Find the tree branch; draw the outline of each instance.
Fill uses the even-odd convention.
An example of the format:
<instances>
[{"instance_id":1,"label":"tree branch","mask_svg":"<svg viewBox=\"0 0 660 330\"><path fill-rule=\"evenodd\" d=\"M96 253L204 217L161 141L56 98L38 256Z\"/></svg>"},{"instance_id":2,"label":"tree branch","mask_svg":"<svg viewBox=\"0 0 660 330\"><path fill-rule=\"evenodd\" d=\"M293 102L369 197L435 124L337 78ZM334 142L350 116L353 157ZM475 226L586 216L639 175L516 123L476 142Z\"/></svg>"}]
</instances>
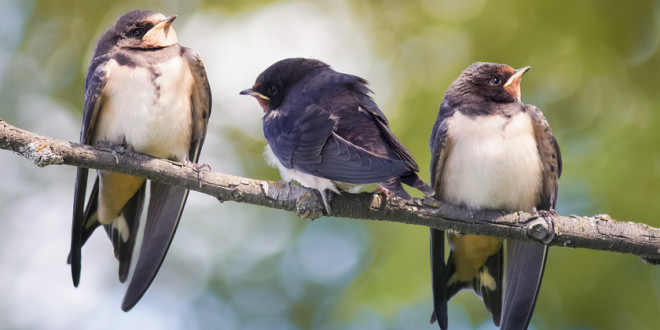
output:
<instances>
[{"instance_id":1,"label":"tree branch","mask_svg":"<svg viewBox=\"0 0 660 330\"><path fill-rule=\"evenodd\" d=\"M406 202L398 198L385 199L381 194L362 193L354 194L333 195L331 217L380 220L420 225L447 231L494 236L505 238L538 240L552 246L576 247L635 254L654 264L660 261L660 229L637 223L617 221L606 215L592 217L570 216L519 212L506 215L496 211L483 211L475 212L429 199ZM290 183L257 180L207 171L200 172L193 166L156 158L130 151L117 152L46 137L19 129L0 119L0 148L13 151L27 158L40 167L63 164L123 173L140 177L201 192L215 197L221 201L232 201L297 212L300 217L314 219L323 215L319 194L314 190Z\"/></svg>"}]
</instances>

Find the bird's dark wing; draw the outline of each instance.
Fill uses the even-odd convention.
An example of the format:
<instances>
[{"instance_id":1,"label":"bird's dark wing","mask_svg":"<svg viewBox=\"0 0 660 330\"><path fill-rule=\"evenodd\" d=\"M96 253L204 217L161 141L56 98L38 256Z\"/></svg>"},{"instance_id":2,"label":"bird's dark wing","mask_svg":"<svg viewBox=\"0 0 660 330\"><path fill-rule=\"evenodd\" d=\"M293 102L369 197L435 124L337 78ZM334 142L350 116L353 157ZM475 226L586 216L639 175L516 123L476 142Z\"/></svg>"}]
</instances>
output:
<instances>
[{"instance_id":1,"label":"bird's dark wing","mask_svg":"<svg viewBox=\"0 0 660 330\"><path fill-rule=\"evenodd\" d=\"M108 56L102 56L93 59L86 76L83 114L83 120L80 138L80 142L84 144L91 144L94 129L99 110L103 104L102 95L102 91L106 84L107 80L107 70ZM71 265L72 277L74 287L79 284L81 268L81 249L85 239L83 239L83 229L86 225L85 223L88 218L85 215L85 199L88 176L88 169L84 168L78 168L75 186L74 198L71 248L69 256L69 261Z\"/></svg>"},{"instance_id":2,"label":"bird's dark wing","mask_svg":"<svg viewBox=\"0 0 660 330\"><path fill-rule=\"evenodd\" d=\"M406 163L400 160L377 155L350 142L335 134L333 134L323 149L322 154L323 162L316 167L323 178L324 177L333 180L351 183L372 183L381 182L397 176L407 171L407 167Z\"/></svg>"},{"instance_id":3,"label":"bird's dark wing","mask_svg":"<svg viewBox=\"0 0 660 330\"><path fill-rule=\"evenodd\" d=\"M96 123L99 112L104 102L102 92L108 80L108 64L110 60L110 54L98 57L93 60L88 70L85 83L85 88L83 114L83 122L81 131L80 142L84 144L91 144Z\"/></svg>"},{"instance_id":4,"label":"bird's dark wing","mask_svg":"<svg viewBox=\"0 0 660 330\"><path fill-rule=\"evenodd\" d=\"M434 311L430 322L437 320L441 329L447 329L448 325L447 304L449 297L447 293L447 278L448 270L445 262L444 239L444 231L436 229L430 229L430 249ZM448 153L448 138L447 134L448 126L448 119L455 113L453 109L443 102L441 106L435 123L433 127L429 143L431 154L431 183L437 197L440 198L442 177L444 164Z\"/></svg>"},{"instance_id":5,"label":"bird's dark wing","mask_svg":"<svg viewBox=\"0 0 660 330\"><path fill-rule=\"evenodd\" d=\"M191 94L193 127L190 152L189 153L190 161L195 163L198 161L200 152L206 135L209 118L211 113L212 103L211 91L204 66L198 55L191 49L183 47L183 54L189 65L194 81L193 89Z\"/></svg>"},{"instance_id":6,"label":"bird's dark wing","mask_svg":"<svg viewBox=\"0 0 660 330\"><path fill-rule=\"evenodd\" d=\"M542 171L543 178L542 191L539 205L537 205L537 210L554 210L557 201L558 187L558 181L562 171L562 162L560 150L557 142L549 124L540 109L532 105L525 106L527 112L531 118L534 130L535 138L537 142L540 159L543 166Z\"/></svg>"},{"instance_id":7,"label":"bird's dark wing","mask_svg":"<svg viewBox=\"0 0 660 330\"><path fill-rule=\"evenodd\" d=\"M503 306L501 329L525 329L529 325L541 285L545 264L548 252L548 246L536 241L527 241L507 240L507 268L506 272L507 284ZM547 121L539 109L531 105L526 105L526 111L531 118L538 147L539 154L543 168L542 172L543 180L541 195L537 206L537 210L554 210L558 191L558 180L562 170L561 155L557 142Z\"/></svg>"},{"instance_id":8,"label":"bird's dark wing","mask_svg":"<svg viewBox=\"0 0 660 330\"><path fill-rule=\"evenodd\" d=\"M417 172L419 168L411 153L407 149L393 133L390 128L388 121L371 97L362 91L358 94L359 102L359 106L369 112L386 141L400 159L402 159L408 166L409 170Z\"/></svg>"},{"instance_id":9,"label":"bird's dark wing","mask_svg":"<svg viewBox=\"0 0 660 330\"><path fill-rule=\"evenodd\" d=\"M385 116L376 103L370 96L371 90L366 85L367 82L363 79L355 76L343 74L343 80L348 80L348 89L353 93L350 95L345 95L351 98L355 97L357 102L346 102L350 108L345 110L353 113L357 110L359 112L365 110L372 116L368 119L373 122L378 129L380 134L387 144L396 155L408 165L408 169L415 172L419 171L419 167L417 163L410 152L393 133ZM334 95L331 97L335 98L339 95ZM360 132L359 128L357 131Z\"/></svg>"},{"instance_id":10,"label":"bird's dark wing","mask_svg":"<svg viewBox=\"0 0 660 330\"><path fill-rule=\"evenodd\" d=\"M441 106L435 123L432 130L429 142L429 147L431 151L431 163L430 167L431 179L433 186L436 190L436 194L439 194L440 183L443 171L443 167L447 156L448 139L447 135L448 125L448 120L456 112L444 101Z\"/></svg>"},{"instance_id":11,"label":"bird's dark wing","mask_svg":"<svg viewBox=\"0 0 660 330\"><path fill-rule=\"evenodd\" d=\"M296 111L287 105L264 117L264 132L271 148L282 164L290 168L294 168L313 175L333 180L351 183L370 183L381 182L404 173L406 169L406 165L403 161L376 154L352 143L334 132L336 120L329 111L319 104L311 104L302 111Z\"/></svg>"},{"instance_id":12,"label":"bird's dark wing","mask_svg":"<svg viewBox=\"0 0 660 330\"><path fill-rule=\"evenodd\" d=\"M149 203L144 235L137 263L122 304L122 309L127 312L139 301L151 284L159 270L166 255L175 233L188 196L188 190L152 181L150 191L151 195ZM195 52L187 48L182 48L184 57L187 61L194 79L194 83L190 97L192 115L191 142L189 153L190 161L197 162L206 134L208 121L211 110L211 93L204 66Z\"/></svg>"}]
</instances>

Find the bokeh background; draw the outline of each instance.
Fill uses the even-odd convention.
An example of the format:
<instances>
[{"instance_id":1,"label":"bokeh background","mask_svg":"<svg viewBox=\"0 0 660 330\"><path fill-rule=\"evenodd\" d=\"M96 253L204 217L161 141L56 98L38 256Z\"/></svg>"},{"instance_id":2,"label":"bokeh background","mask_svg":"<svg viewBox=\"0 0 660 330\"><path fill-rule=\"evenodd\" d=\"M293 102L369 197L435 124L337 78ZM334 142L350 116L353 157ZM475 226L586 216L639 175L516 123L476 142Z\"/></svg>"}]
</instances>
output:
<instances>
[{"instance_id":1,"label":"bokeh background","mask_svg":"<svg viewBox=\"0 0 660 330\"><path fill-rule=\"evenodd\" d=\"M487 61L534 67L522 80L523 102L539 105L552 125L563 152L564 173L561 179L558 212L563 215L608 213L618 220L637 221L660 227L660 125L658 84L660 75L660 1L567 0L541 1L431 0L420 1L370 0L301 1L211 0L164 1L0 0L0 116L9 123L41 134L77 142L83 98L83 78L97 37L125 12L143 7L179 17L174 24L182 44L194 48L205 62L214 97L213 112L201 161L210 164L215 171L261 179L279 179L277 172L265 165L261 155L265 144L261 130L261 110L252 98L239 96L269 64L287 57L311 57L326 61L336 69L367 78L394 131L419 161L423 177L428 178L428 137L445 88L473 61ZM176 237L158 277L140 303L128 314L119 309L125 287L117 281L117 265L105 234L97 232L83 249L83 272L79 289L72 286L67 261L75 169L67 166L38 168L22 158L1 150L0 161L0 329L430 329L431 300L427 228L400 224L323 218L310 223L285 212L227 202L222 204L208 196L192 192ZM532 325L533 329L657 329L660 325L660 270L631 255L553 247ZM474 294L464 291L450 302L450 325L454 328L492 329L491 318Z\"/></svg>"}]
</instances>

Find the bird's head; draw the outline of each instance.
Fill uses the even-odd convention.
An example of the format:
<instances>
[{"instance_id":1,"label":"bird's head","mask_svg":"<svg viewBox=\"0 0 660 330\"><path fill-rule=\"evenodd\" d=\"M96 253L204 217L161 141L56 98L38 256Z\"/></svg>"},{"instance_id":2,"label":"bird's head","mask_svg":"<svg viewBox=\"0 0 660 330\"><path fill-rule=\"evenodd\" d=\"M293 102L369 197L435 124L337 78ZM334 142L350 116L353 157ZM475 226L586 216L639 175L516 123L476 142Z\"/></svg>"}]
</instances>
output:
<instances>
[{"instance_id":1,"label":"bird's head","mask_svg":"<svg viewBox=\"0 0 660 330\"><path fill-rule=\"evenodd\" d=\"M528 71L531 67L527 66L517 70L508 65L482 62L478 62L473 64L462 72L458 79L450 86L449 90L451 93L465 97L474 97L500 103L505 103L520 102L521 98L520 85L522 75Z\"/></svg>"},{"instance_id":2,"label":"bird's head","mask_svg":"<svg viewBox=\"0 0 660 330\"><path fill-rule=\"evenodd\" d=\"M136 10L123 15L108 32L118 47L122 48L141 49L157 49L173 45L178 43L177 35L175 31L171 26L177 16L173 16L167 17L161 13L145 10Z\"/></svg>"},{"instance_id":3,"label":"bird's head","mask_svg":"<svg viewBox=\"0 0 660 330\"><path fill-rule=\"evenodd\" d=\"M240 95L250 95L255 97L265 112L279 107L290 89L307 74L314 69L321 67L330 67L322 61L303 58L290 58L279 61L272 65L258 76L252 88L241 91Z\"/></svg>"}]
</instances>

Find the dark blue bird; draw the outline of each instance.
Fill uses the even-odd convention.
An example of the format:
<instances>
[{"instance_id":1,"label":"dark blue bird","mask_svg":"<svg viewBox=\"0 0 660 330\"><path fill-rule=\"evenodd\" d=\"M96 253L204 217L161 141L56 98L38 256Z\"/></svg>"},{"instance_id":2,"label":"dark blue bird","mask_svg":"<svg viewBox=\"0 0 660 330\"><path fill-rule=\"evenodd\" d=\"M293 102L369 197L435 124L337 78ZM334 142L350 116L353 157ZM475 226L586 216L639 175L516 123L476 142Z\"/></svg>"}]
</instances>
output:
<instances>
[{"instance_id":1,"label":"dark blue bird","mask_svg":"<svg viewBox=\"0 0 660 330\"><path fill-rule=\"evenodd\" d=\"M437 199L450 204L459 205L474 210L484 209L531 212L535 210L554 212L562 163L558 145L547 121L539 109L532 105L523 104L520 99L520 79L529 67L516 70L507 65L481 62L469 66L451 85L445 93L430 140L430 148L432 153L431 178ZM549 247L539 242L531 241L506 240L506 275L504 275L504 240L492 237L446 233L451 251L445 265L445 233L431 228L431 262L434 309L432 320L437 320L442 329L448 329L447 301L461 289L473 289L483 300L495 323L503 329L525 329L529 325L540 288Z\"/></svg>"},{"instance_id":2,"label":"dark blue bird","mask_svg":"<svg viewBox=\"0 0 660 330\"><path fill-rule=\"evenodd\" d=\"M417 175L419 168L412 156L390 129L387 119L369 95L370 91L366 86L366 81L359 77L334 71L329 65L317 60L301 58L292 58L277 62L260 74L252 88L242 91L241 95L253 95L264 110L263 129L268 145L266 152L269 161L279 168L282 178L286 180L295 180L308 187L316 189L321 193L326 211L330 213L330 205L325 191L356 190L362 185L376 183L385 191L405 199L412 198L403 188L402 183L415 187L427 195L433 195L433 189L424 183Z\"/></svg>"}]
</instances>

